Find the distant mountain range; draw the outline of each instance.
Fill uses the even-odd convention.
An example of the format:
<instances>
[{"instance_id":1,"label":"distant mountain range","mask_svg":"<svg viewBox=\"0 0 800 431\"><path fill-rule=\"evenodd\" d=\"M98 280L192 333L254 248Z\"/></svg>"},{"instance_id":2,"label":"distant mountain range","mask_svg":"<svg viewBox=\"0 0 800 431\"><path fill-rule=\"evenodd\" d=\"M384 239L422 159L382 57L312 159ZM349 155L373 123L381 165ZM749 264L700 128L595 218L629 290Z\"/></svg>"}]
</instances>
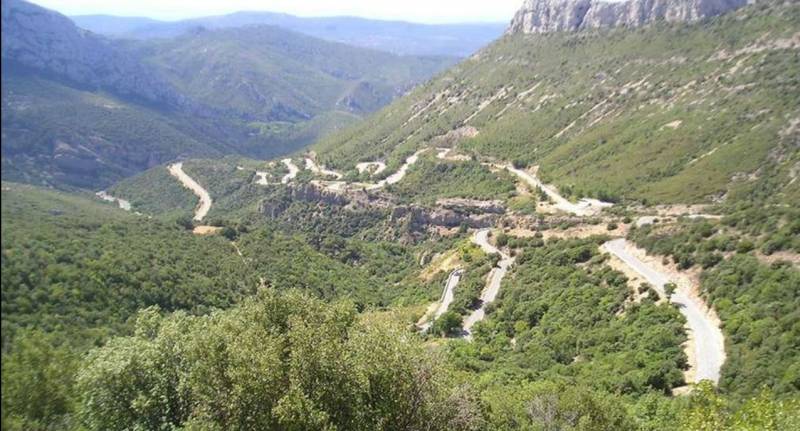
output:
<instances>
[{"instance_id":1,"label":"distant mountain range","mask_svg":"<svg viewBox=\"0 0 800 431\"><path fill-rule=\"evenodd\" d=\"M468 56L498 37L503 33L507 23L475 23L430 25L397 21L387 21L350 17L303 18L285 14L265 12L239 12L227 15L214 16L171 22L138 17L123 17L104 15L88 15L71 17L78 26L109 37L137 39L168 38L178 36L199 27L213 29L262 25L271 25L326 40L390 52L401 55Z\"/></svg>"},{"instance_id":2,"label":"distant mountain range","mask_svg":"<svg viewBox=\"0 0 800 431\"><path fill-rule=\"evenodd\" d=\"M239 154L254 157L272 157L292 151L379 108L458 60L454 57L403 56L326 41L273 26L251 26L213 30L197 27L172 39L130 40L111 39L78 27L65 16L21 0L10 0L2 2L2 179L64 187L101 188L124 177L176 158Z\"/></svg>"}]
</instances>

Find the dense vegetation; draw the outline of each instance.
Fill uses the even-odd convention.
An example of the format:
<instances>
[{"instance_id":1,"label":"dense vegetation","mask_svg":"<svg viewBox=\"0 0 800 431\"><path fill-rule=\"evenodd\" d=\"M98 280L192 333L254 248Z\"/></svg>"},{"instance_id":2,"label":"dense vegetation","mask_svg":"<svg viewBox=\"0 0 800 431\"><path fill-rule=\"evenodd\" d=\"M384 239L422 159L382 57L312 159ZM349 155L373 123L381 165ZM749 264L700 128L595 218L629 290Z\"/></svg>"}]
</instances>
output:
<instances>
[{"instance_id":1,"label":"dense vegetation","mask_svg":"<svg viewBox=\"0 0 800 431\"><path fill-rule=\"evenodd\" d=\"M755 258L787 249L796 254L799 235L796 210L783 208L762 209L758 211L749 208L729 214L719 222L704 220L680 220L675 224L658 224L633 230L630 236L650 253L669 257L679 268L688 269L697 266L704 270L701 275L701 293L714 308L724 323L723 330L726 336L727 360L722 371L721 387L734 393L751 394L766 386L778 394L796 394L800 388L800 369L797 365L797 359L800 355L800 343L795 335L800 317L797 311L800 307L800 271L790 263L778 260L771 264Z\"/></svg>"},{"instance_id":2,"label":"dense vegetation","mask_svg":"<svg viewBox=\"0 0 800 431\"><path fill-rule=\"evenodd\" d=\"M491 318L476 325L474 331L475 343L454 345L452 353L455 363L466 369L488 373L516 376L523 379L566 380L576 384L613 393L641 395L650 391L669 393L671 389L683 384L682 371L687 363L680 346L685 339L681 314L669 305L657 305L650 300L634 303L626 301L631 294L626 277L604 265L597 246L604 238L584 240L554 240L543 244L536 238L531 238L524 246L519 239L514 244L522 246L513 271L505 282L498 301L490 306Z\"/></svg>"},{"instance_id":3,"label":"dense vegetation","mask_svg":"<svg viewBox=\"0 0 800 431\"><path fill-rule=\"evenodd\" d=\"M455 58L403 56L321 40L275 27L253 26L212 31L196 29L177 38L134 42L109 40L76 27L67 17L20 0L3 1L3 64L2 77L3 179L62 188L73 187L99 189L158 164L186 157L212 157L233 154L267 158L289 153L389 103L394 97L453 63Z\"/></svg>"},{"instance_id":4,"label":"dense vegetation","mask_svg":"<svg viewBox=\"0 0 800 431\"><path fill-rule=\"evenodd\" d=\"M482 200L505 199L511 196L515 189L513 180L507 173L503 172L494 173L476 161L452 162L423 158L411 168L401 182L390 187L389 191L404 199L427 204L433 204L437 199L448 198L465 198Z\"/></svg>"},{"instance_id":5,"label":"dense vegetation","mask_svg":"<svg viewBox=\"0 0 800 431\"><path fill-rule=\"evenodd\" d=\"M358 125L323 139L316 147L322 158L338 168L347 169L358 161L385 158L396 160L459 127L474 126L479 132L475 137L461 139L460 150L525 165L539 165L543 179L575 194L663 202L709 201L728 193L731 199L744 199L749 191L764 186L773 201L787 203L800 201L800 182L792 182L792 168L800 159L797 147L798 129L791 124L797 118L799 85L797 48L790 41L800 24L800 6L795 2L765 1L696 25L657 25L631 31L627 29L506 37Z\"/></svg>"}]
</instances>

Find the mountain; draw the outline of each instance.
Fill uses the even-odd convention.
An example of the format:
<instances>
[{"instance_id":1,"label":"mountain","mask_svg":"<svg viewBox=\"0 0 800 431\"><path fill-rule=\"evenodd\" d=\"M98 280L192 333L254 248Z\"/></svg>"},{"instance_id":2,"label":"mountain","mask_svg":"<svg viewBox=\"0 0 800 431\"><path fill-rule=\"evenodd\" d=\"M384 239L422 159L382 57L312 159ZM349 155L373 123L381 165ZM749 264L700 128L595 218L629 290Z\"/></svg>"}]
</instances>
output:
<instances>
[{"instance_id":1,"label":"mountain","mask_svg":"<svg viewBox=\"0 0 800 431\"><path fill-rule=\"evenodd\" d=\"M539 175L573 197L589 196L663 203L713 202L764 197L786 203L800 199L800 97L796 70L800 70L800 5L796 2L771 1L745 6L722 15L690 23L660 21L634 30L623 27L596 29L569 27L569 31L526 33L519 22L543 23L554 16L545 7L537 18L524 18L532 3L528 1L505 37L354 127L321 140L315 148L322 162L345 171L364 161L382 160L397 164L420 147L455 144L458 150L482 159L509 162L528 167L538 166ZM687 0L669 3L687 6L706 3Z\"/></svg>"},{"instance_id":2,"label":"mountain","mask_svg":"<svg viewBox=\"0 0 800 431\"><path fill-rule=\"evenodd\" d=\"M150 102L177 103L178 97L155 73L126 52L117 48L113 42L77 27L67 17L21 0L11 0L2 3L2 57L6 66L21 66L63 78L81 86L112 91L121 95L137 97Z\"/></svg>"},{"instance_id":3,"label":"mountain","mask_svg":"<svg viewBox=\"0 0 800 431\"><path fill-rule=\"evenodd\" d=\"M271 26L253 26L216 30L198 29L176 38L138 44L141 56L184 94L190 98L215 109L234 112L236 116L251 121L290 121L307 120L328 111L338 110L358 114L370 113L385 105L414 85L453 63L455 59L438 57L406 57L324 41Z\"/></svg>"},{"instance_id":4,"label":"mountain","mask_svg":"<svg viewBox=\"0 0 800 431\"><path fill-rule=\"evenodd\" d=\"M112 37L137 39L166 38L178 36L198 27L213 29L261 25L271 25L326 40L390 52L401 55L448 56L466 57L500 36L505 28L505 23L475 23L430 25L397 21L372 20L354 17L333 17L303 18L286 14L265 12L238 12L232 14L191 19L174 22L158 21L145 18L134 18L103 15L87 15L70 17L76 24L83 28Z\"/></svg>"},{"instance_id":5,"label":"mountain","mask_svg":"<svg viewBox=\"0 0 800 431\"><path fill-rule=\"evenodd\" d=\"M454 62L455 58L402 56L322 40L274 27L262 26L217 30L196 29L175 39L143 41L112 40L75 26L67 17L21 0L9 0L2 3L2 162L4 179L59 187L102 188L125 177L177 158L239 154L254 157L272 157L290 152L377 109Z\"/></svg>"},{"instance_id":6,"label":"mountain","mask_svg":"<svg viewBox=\"0 0 800 431\"><path fill-rule=\"evenodd\" d=\"M612 2L600 0L526 0L523 6L516 14L508 30L511 33L542 33L558 31L572 31L583 29L622 27L634 28L660 21L675 23L686 23L695 22L725 13L747 4L748 0L630 0L622 2Z\"/></svg>"}]
</instances>

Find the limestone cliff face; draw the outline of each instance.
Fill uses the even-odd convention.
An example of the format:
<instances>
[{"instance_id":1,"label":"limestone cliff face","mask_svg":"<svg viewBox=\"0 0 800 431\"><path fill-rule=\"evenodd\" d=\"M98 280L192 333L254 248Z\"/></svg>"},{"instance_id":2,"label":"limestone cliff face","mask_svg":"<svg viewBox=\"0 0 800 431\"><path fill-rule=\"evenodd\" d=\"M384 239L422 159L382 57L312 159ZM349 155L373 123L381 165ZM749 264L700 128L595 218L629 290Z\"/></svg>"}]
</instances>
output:
<instances>
[{"instance_id":1,"label":"limestone cliff face","mask_svg":"<svg viewBox=\"0 0 800 431\"><path fill-rule=\"evenodd\" d=\"M22 0L2 0L2 59L4 63L9 62L88 87L105 89L124 96L131 96L148 101L178 105L182 100L168 84L158 78L136 58L117 46L115 42L77 27L65 16Z\"/></svg>"},{"instance_id":2,"label":"limestone cliff face","mask_svg":"<svg viewBox=\"0 0 800 431\"><path fill-rule=\"evenodd\" d=\"M692 22L722 14L747 4L749 0L630 0L623 2L610 2L598 0L525 0L523 6L514 17L507 33L546 33L560 31L575 31L585 29L621 27L638 27L661 21L677 23L682 22Z\"/></svg>"}]
</instances>

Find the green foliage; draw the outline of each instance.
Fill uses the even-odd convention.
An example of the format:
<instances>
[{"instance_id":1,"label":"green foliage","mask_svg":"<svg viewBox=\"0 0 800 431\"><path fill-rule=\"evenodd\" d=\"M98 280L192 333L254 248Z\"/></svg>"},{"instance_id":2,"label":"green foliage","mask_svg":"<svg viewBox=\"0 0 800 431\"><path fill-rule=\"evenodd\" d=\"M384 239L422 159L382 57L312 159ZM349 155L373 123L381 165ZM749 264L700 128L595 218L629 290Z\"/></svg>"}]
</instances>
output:
<instances>
[{"instance_id":1,"label":"green foliage","mask_svg":"<svg viewBox=\"0 0 800 431\"><path fill-rule=\"evenodd\" d=\"M74 407L74 375L78 362L73 352L63 346L55 345L56 337L46 335L39 331L24 331L16 335L15 344L10 352L4 351L2 357L2 430L13 430L45 429L54 424L65 427L71 422L70 414Z\"/></svg>"},{"instance_id":2,"label":"green foliage","mask_svg":"<svg viewBox=\"0 0 800 431\"><path fill-rule=\"evenodd\" d=\"M441 315L434 323L431 329L432 333L441 336L458 336L462 333L463 320L462 316L458 313L454 311L448 311Z\"/></svg>"},{"instance_id":3,"label":"green foliage","mask_svg":"<svg viewBox=\"0 0 800 431\"><path fill-rule=\"evenodd\" d=\"M499 255L491 255L480 252L480 249L476 249L477 257L473 257L467 260L463 259L467 263L462 276L454 292L454 299L450 306L450 310L460 315L465 315L481 306L480 296L486 285L486 280L489 273L496 265L499 259ZM472 256L470 253L465 255Z\"/></svg>"},{"instance_id":4,"label":"green foliage","mask_svg":"<svg viewBox=\"0 0 800 431\"><path fill-rule=\"evenodd\" d=\"M671 389L683 384L682 370L686 365L686 358L681 348L685 335L679 311L668 305L657 305L651 301L625 306L626 298L631 295L624 276L592 258L598 254L596 239L551 241L542 247L524 248L512 273L506 277L498 300L490 307L487 320L475 326L473 346L455 345L452 352L453 359L461 368L536 380L564 379L576 385L614 393L641 395L652 390L668 393Z\"/></svg>"},{"instance_id":5,"label":"green foliage","mask_svg":"<svg viewBox=\"0 0 800 431\"><path fill-rule=\"evenodd\" d=\"M492 173L489 169L474 161L454 162L426 159L424 158L414 165L400 183L390 186L389 191L407 200L428 204L434 203L437 199L446 198L467 198L481 200L503 199L511 196L515 189L513 179L506 173Z\"/></svg>"},{"instance_id":6,"label":"green foliage","mask_svg":"<svg viewBox=\"0 0 800 431\"><path fill-rule=\"evenodd\" d=\"M785 203L797 202L799 185L791 182L792 168L800 159L795 133L782 133L796 116L800 83L793 71L800 68L800 61L791 49L765 49L793 37L800 23L800 7L794 2L761 2L695 25L655 25L633 31L629 29L551 33L540 37L518 34L504 36L483 51L422 86L356 126L322 139L315 149L338 168L349 168L359 161L386 158L391 164L440 136L466 125L479 129L479 135L459 141L460 149L486 159L512 161L518 166L540 165L539 175L574 197L591 196L614 201L621 199L670 203L707 202L726 193L730 201L756 200Z\"/></svg>"},{"instance_id":7,"label":"green foliage","mask_svg":"<svg viewBox=\"0 0 800 431\"><path fill-rule=\"evenodd\" d=\"M346 429L350 430L453 429L476 429L481 425L480 407L468 391L460 390L449 377L438 360L397 328L361 325L357 321L355 308L346 302L330 305L293 293L284 296L266 289L236 308L204 317L190 317L180 313L161 319L153 309L140 314L135 336L117 339L90 354L78 378L82 401L82 417L87 428L101 430L183 427L210 429ZM464 423L465 416L474 418Z\"/></svg>"},{"instance_id":8,"label":"green foliage","mask_svg":"<svg viewBox=\"0 0 800 431\"><path fill-rule=\"evenodd\" d=\"M157 305L166 310L183 309L198 313L217 307L227 307L252 292L257 284L256 274L246 273L242 261L224 239L217 237L200 238L173 223L153 220L127 213L107 204L23 185L4 183L2 206L2 280L3 290L2 313L4 342L12 336L17 328L32 327L74 335L77 343L87 345L125 328L127 318L143 307Z\"/></svg>"},{"instance_id":9,"label":"green foliage","mask_svg":"<svg viewBox=\"0 0 800 431\"><path fill-rule=\"evenodd\" d=\"M731 406L730 401L719 395L709 382L703 382L693 390L690 399L690 405L684 418L680 429L688 431L726 431L787 430L800 428L800 398L793 398L785 400L776 400L770 392L765 390L755 397L749 399L742 405L737 408Z\"/></svg>"},{"instance_id":10,"label":"green foliage","mask_svg":"<svg viewBox=\"0 0 800 431\"><path fill-rule=\"evenodd\" d=\"M800 271L787 265L765 266L749 256L737 255L702 274L700 292L710 300L724 324L723 329L726 336L727 359L722 371L721 385L728 391L743 394L754 394L762 387L768 387L777 394L796 394L800 389L800 338L795 337L800 319L800 293Z\"/></svg>"},{"instance_id":11,"label":"green foliage","mask_svg":"<svg viewBox=\"0 0 800 431\"><path fill-rule=\"evenodd\" d=\"M517 430L632 430L637 429L618 397L607 393L593 391L584 387L552 382L514 384L509 386L492 388L483 395L489 407L489 418L493 429L506 431Z\"/></svg>"}]
</instances>

